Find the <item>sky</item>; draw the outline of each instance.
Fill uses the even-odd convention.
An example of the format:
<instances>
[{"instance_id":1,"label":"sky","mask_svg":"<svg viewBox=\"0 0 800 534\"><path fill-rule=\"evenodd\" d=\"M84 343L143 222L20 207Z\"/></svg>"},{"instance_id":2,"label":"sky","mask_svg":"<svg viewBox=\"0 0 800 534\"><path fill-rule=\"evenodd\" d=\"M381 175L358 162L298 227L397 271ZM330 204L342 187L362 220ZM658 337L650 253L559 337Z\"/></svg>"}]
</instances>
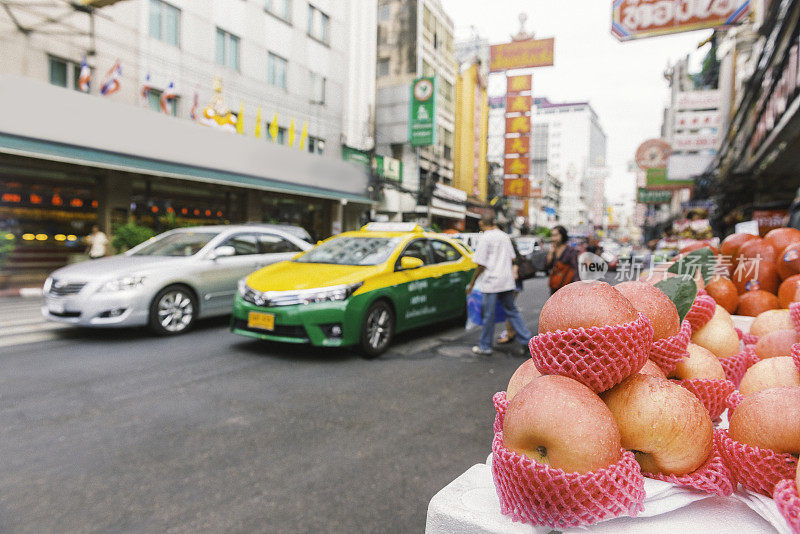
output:
<instances>
[{"instance_id":1,"label":"sky","mask_svg":"<svg viewBox=\"0 0 800 534\"><path fill-rule=\"evenodd\" d=\"M480 36L494 45L510 41L510 36L519 30L519 13L528 14L526 29L536 34L536 38L555 37L555 54L554 65L533 70L533 95L547 97L551 102L589 100L607 136L607 159L610 171L606 187L606 198L612 202L625 201L632 204L635 194L635 178L627 169L638 145L646 139L659 136L663 110L668 101L668 85L663 74L669 62L674 63L688 54L693 54L692 64L697 64L705 50L698 52L696 47L710 35L710 30L698 31L620 43L610 32L612 0L441 0L442 6L454 21L457 40L469 38L475 28Z\"/></svg>"}]
</instances>

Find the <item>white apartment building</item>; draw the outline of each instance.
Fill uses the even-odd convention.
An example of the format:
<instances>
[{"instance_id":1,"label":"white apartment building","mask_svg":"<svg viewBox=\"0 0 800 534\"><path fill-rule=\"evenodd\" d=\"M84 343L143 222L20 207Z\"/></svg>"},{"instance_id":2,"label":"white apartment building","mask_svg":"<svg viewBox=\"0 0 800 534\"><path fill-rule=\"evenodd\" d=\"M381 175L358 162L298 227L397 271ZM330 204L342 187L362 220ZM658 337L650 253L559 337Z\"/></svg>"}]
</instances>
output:
<instances>
[{"instance_id":1,"label":"white apartment building","mask_svg":"<svg viewBox=\"0 0 800 534\"><path fill-rule=\"evenodd\" d=\"M0 202L0 221L13 220L30 232L88 233L88 225L97 221L105 228L131 217L158 228L160 216L166 212L194 225L252 220L300 224L320 238L357 226L371 206L367 171L342 160L342 145L368 151L374 145L376 2L367 0L107 0L85 8L78 2L13 2L0 12L0 88L26 116L0 121L0 188L16 187L8 202ZM192 123L190 113L201 114L221 84L221 99L235 115L242 109L242 136ZM120 66L119 91L101 97L102 80L117 60ZM92 70L89 94L77 91L83 58ZM176 98L166 104L168 117L161 111L160 95L172 84ZM33 207L53 209L52 217L12 212ZM275 142L267 132L276 115L278 128ZM75 198L74 206L60 202L66 191ZM260 137L256 137L256 116L260 108ZM145 99L143 93L146 80L151 90ZM294 123L294 144L289 146Z\"/></svg>"},{"instance_id":2,"label":"white apartment building","mask_svg":"<svg viewBox=\"0 0 800 534\"><path fill-rule=\"evenodd\" d=\"M417 193L426 189L435 196L439 190L445 196L457 193L449 187L453 182L453 158L455 123L455 86L458 69L454 53L454 28L452 19L445 13L439 0L378 0L376 150L378 154L401 160L403 168L402 180L398 188L384 188L382 201L377 210L385 217L397 220L426 220L446 227L456 221L463 221L466 211L466 203L449 198L443 199L448 204L437 207L418 205ZM437 85L436 102L436 139L434 146L412 147L409 142L409 111L411 86L414 78L422 76L435 76Z\"/></svg>"}]
</instances>

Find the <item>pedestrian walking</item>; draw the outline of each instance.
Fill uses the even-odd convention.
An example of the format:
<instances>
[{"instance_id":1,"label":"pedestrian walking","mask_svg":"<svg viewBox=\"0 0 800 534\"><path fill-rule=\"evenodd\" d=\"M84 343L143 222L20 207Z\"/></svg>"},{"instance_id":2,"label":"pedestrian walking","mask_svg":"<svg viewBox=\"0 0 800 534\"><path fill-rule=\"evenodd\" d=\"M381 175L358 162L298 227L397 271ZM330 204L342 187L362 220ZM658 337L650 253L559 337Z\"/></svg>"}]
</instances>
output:
<instances>
[{"instance_id":1,"label":"pedestrian walking","mask_svg":"<svg viewBox=\"0 0 800 534\"><path fill-rule=\"evenodd\" d=\"M86 238L87 244L87 252L90 259L98 259L107 255L107 246L109 241L105 233L100 230L98 225L92 225L91 234Z\"/></svg>"},{"instance_id":2,"label":"pedestrian walking","mask_svg":"<svg viewBox=\"0 0 800 534\"><path fill-rule=\"evenodd\" d=\"M523 280L520 274L520 265L526 260L520 253L513 239L512 241L512 245L514 249L515 257L514 259L513 274L516 286L514 293L514 299L515 303L519 294L523 289ZM510 321L506 318L505 328L500 334L495 342L498 344L507 344L515 340L516 333L513 326Z\"/></svg>"},{"instance_id":3,"label":"pedestrian walking","mask_svg":"<svg viewBox=\"0 0 800 534\"><path fill-rule=\"evenodd\" d=\"M578 251L570 245L567 230L560 225L553 228L550 249L548 256L549 284L551 295L564 286L579 279L578 256Z\"/></svg>"},{"instance_id":4,"label":"pedestrian walking","mask_svg":"<svg viewBox=\"0 0 800 534\"><path fill-rule=\"evenodd\" d=\"M493 216L486 215L482 218L479 225L482 232L473 259L477 265L472 279L466 288L468 293L472 291L477 279L481 277L481 289L482 295L481 308L482 328L479 345L473 347L471 352L481 355L491 355L495 326L495 314L497 303L500 302L502 308L515 332L515 340L524 347L531 338L531 332L525 324L521 314L514 301L516 286L513 270L513 262L516 257L510 237L497 227Z\"/></svg>"}]
</instances>

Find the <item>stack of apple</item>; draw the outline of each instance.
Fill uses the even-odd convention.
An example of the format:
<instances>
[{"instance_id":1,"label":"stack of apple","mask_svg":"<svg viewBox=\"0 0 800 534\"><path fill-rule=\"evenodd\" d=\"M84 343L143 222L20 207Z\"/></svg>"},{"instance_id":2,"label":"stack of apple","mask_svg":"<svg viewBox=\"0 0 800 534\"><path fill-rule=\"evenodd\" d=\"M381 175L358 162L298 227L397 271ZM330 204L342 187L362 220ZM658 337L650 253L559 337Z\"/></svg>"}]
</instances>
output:
<instances>
[{"instance_id":1,"label":"stack of apple","mask_svg":"<svg viewBox=\"0 0 800 534\"><path fill-rule=\"evenodd\" d=\"M790 303L800 301L800 231L792 228L779 228L770 231L762 238L754 235L737 233L726 237L720 245L719 253L728 271L728 276L718 276L708 283L706 290L712 297L730 313L748 316L756 316L764 311L772 309L788 308Z\"/></svg>"},{"instance_id":2,"label":"stack of apple","mask_svg":"<svg viewBox=\"0 0 800 534\"><path fill-rule=\"evenodd\" d=\"M532 470L550 469L560 478L601 476L605 470L614 469L632 453L642 472L648 476L699 488L711 493L730 495L732 488L730 473L715 453L713 418L702 402L686 388L667 377L688 381L695 379L726 383L723 367L714 352L698 342L686 346L683 360L666 373L651 361L639 359L630 373L611 383L608 390L591 389L595 377L543 375L540 370L551 373L552 367L543 367L539 339L562 335L572 340L566 350L575 350L567 358L579 358L588 345L583 342L601 331L626 328L644 316L651 325L652 341L675 338L682 331L678 308L660 288L643 282L628 282L612 287L604 282L590 281L570 284L558 291L545 304L539 318L539 334L531 342L532 359L521 365L511 378L506 394L507 407L495 426L503 429L494 436L502 448L522 456ZM530 496L530 506L536 508L549 499L536 488L508 488L502 456L493 455L493 471L504 511L508 511L509 494ZM622 347L616 358L637 358ZM719 328L712 318L705 336ZM738 337L731 323L730 332L738 348ZM587 367L586 375L598 374L598 369ZM570 502L568 496L560 495L561 503ZM698 341L704 341L704 332L698 331ZM551 358L564 358L563 353L554 353ZM517 477L517 484L526 477ZM585 354L590 362L594 356Z\"/></svg>"}]
</instances>

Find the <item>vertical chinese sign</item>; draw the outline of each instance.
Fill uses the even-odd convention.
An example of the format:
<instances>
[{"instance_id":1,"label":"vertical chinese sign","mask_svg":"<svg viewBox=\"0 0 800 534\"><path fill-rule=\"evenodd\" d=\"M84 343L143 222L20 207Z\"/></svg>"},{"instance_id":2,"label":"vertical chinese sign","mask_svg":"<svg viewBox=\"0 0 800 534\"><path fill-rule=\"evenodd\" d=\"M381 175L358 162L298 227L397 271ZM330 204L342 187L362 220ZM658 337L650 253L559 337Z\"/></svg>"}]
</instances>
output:
<instances>
[{"instance_id":1,"label":"vertical chinese sign","mask_svg":"<svg viewBox=\"0 0 800 534\"><path fill-rule=\"evenodd\" d=\"M520 75L507 77L506 114L504 174L504 185L503 192L504 196L525 199L525 205L518 211L518 215L527 217L527 199L530 195L530 164L532 89L532 75Z\"/></svg>"},{"instance_id":2,"label":"vertical chinese sign","mask_svg":"<svg viewBox=\"0 0 800 534\"><path fill-rule=\"evenodd\" d=\"M426 146L435 144L436 124L436 94L434 77L421 77L415 79L411 88L409 118L409 141L412 146Z\"/></svg>"}]
</instances>

